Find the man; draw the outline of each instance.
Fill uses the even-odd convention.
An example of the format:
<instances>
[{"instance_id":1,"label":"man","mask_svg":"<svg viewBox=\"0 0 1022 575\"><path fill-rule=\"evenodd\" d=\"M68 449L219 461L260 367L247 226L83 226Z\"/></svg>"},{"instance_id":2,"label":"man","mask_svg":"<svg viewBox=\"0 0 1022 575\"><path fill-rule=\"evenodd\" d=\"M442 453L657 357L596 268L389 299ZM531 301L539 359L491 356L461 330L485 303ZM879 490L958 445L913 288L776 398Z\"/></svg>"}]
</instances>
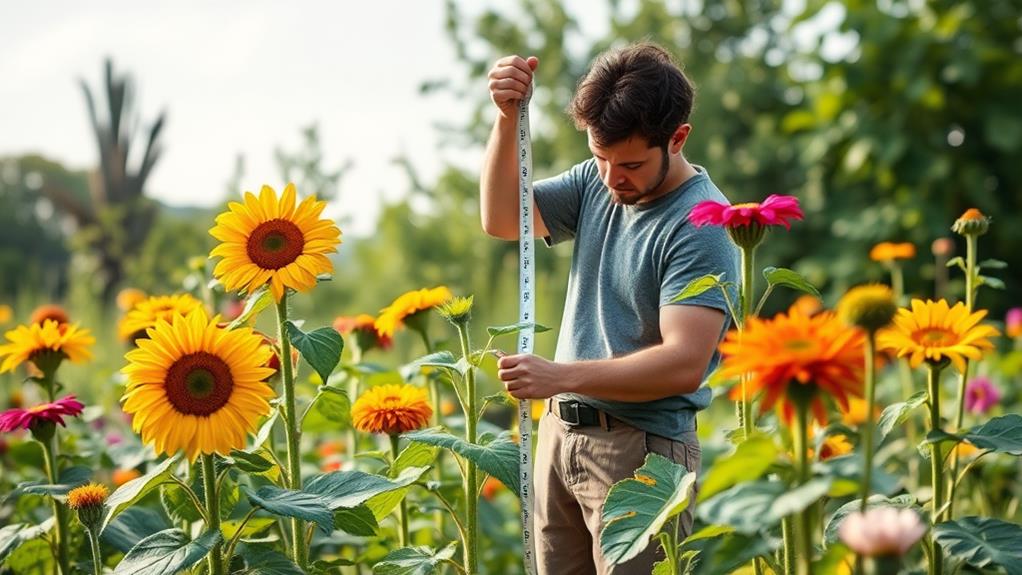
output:
<instances>
[{"instance_id":1,"label":"man","mask_svg":"<svg viewBox=\"0 0 1022 575\"><path fill-rule=\"evenodd\" d=\"M707 407L712 393L700 384L718 361L716 346L728 326L727 305L719 289L676 303L670 302L691 279L723 272L731 282L738 279L737 252L721 227L696 227L686 222L690 209L703 200L726 201L705 170L689 163L681 152L692 128L688 121L695 93L692 86L664 49L646 42L599 56L579 86L568 111L579 128L585 130L593 157L558 176L535 183L535 233L549 245L574 239L573 257L555 362L533 355L509 355L499 360L499 376L511 395L520 399L549 399L540 426L535 471L537 558L541 575L650 573L658 553L655 541L636 559L613 567L604 560L599 545L603 501L613 483L632 476L650 451L661 454L697 472L701 453L695 431L695 412ZM483 229L492 236L513 241L518 238L517 110L539 61L513 56L500 59L489 73L489 90L499 113L487 148L481 180L481 213ZM682 532L691 531L691 509L682 516Z\"/></svg>"}]
</instances>

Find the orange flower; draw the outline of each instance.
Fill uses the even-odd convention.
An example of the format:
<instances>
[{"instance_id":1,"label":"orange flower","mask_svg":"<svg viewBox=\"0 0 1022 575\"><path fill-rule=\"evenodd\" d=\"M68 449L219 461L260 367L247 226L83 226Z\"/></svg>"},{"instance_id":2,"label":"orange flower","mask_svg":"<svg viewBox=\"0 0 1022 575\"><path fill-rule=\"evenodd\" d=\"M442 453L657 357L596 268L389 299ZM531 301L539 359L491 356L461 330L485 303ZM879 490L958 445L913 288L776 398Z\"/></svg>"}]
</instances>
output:
<instances>
[{"instance_id":1,"label":"orange flower","mask_svg":"<svg viewBox=\"0 0 1022 575\"><path fill-rule=\"evenodd\" d=\"M852 452L854 448L845 435L841 434L835 434L826 437L820 447L820 461L824 461L834 457L845 455Z\"/></svg>"},{"instance_id":2,"label":"orange flower","mask_svg":"<svg viewBox=\"0 0 1022 575\"><path fill-rule=\"evenodd\" d=\"M857 427L865 423L867 412L867 403L863 398L850 397L848 410L842 412L842 423L850 427ZM881 409L875 405L874 412L874 422L878 419L881 413Z\"/></svg>"},{"instance_id":3,"label":"orange flower","mask_svg":"<svg viewBox=\"0 0 1022 575\"><path fill-rule=\"evenodd\" d=\"M908 243L902 243L882 242L874 246L871 250L869 255L872 260L880 262L887 262L902 259L911 259L915 257L916 251L914 244Z\"/></svg>"},{"instance_id":4,"label":"orange flower","mask_svg":"<svg viewBox=\"0 0 1022 575\"><path fill-rule=\"evenodd\" d=\"M358 430L373 433L383 433L394 435L422 428L428 423L433 411L427 400L427 393L426 389L405 385L388 384L374 387L365 392L355 403L352 408L352 416L353 424Z\"/></svg>"},{"instance_id":5,"label":"orange flower","mask_svg":"<svg viewBox=\"0 0 1022 575\"><path fill-rule=\"evenodd\" d=\"M112 474L112 482L118 487L141 476L141 473L136 469L130 468L132 469L117 469Z\"/></svg>"},{"instance_id":6,"label":"orange flower","mask_svg":"<svg viewBox=\"0 0 1022 575\"><path fill-rule=\"evenodd\" d=\"M334 329L343 335L354 334L357 343L364 352L374 348L387 349L392 345L392 338L383 334L376 328L376 318L368 314L363 313L356 316L338 316L333 323Z\"/></svg>"},{"instance_id":7,"label":"orange flower","mask_svg":"<svg viewBox=\"0 0 1022 575\"><path fill-rule=\"evenodd\" d=\"M809 294L803 294L796 299L792 306L798 309L801 314L807 316L812 316L823 309L822 302L819 297Z\"/></svg>"},{"instance_id":8,"label":"orange flower","mask_svg":"<svg viewBox=\"0 0 1022 575\"><path fill-rule=\"evenodd\" d=\"M492 476L488 476L481 487L481 496L488 501L492 501L504 486L499 480Z\"/></svg>"},{"instance_id":9,"label":"orange flower","mask_svg":"<svg viewBox=\"0 0 1022 575\"><path fill-rule=\"evenodd\" d=\"M67 495L67 504L71 509L76 510L88 507L97 507L102 505L106 500L109 494L107 487L101 484L92 483L72 489Z\"/></svg>"},{"instance_id":10,"label":"orange flower","mask_svg":"<svg viewBox=\"0 0 1022 575\"><path fill-rule=\"evenodd\" d=\"M955 232L961 235L972 236L977 236L985 234L989 227L990 219L984 215L981 211L975 208L970 208L965 212L956 220L951 229Z\"/></svg>"},{"instance_id":11,"label":"orange flower","mask_svg":"<svg viewBox=\"0 0 1022 575\"><path fill-rule=\"evenodd\" d=\"M65 324L70 322L69 315L61 306L54 304L44 304L34 309L30 316L28 324L36 324L43 325L46 320L53 320L60 324Z\"/></svg>"},{"instance_id":12,"label":"orange flower","mask_svg":"<svg viewBox=\"0 0 1022 575\"><path fill-rule=\"evenodd\" d=\"M738 377L748 374L751 393L764 392L761 411L777 405L781 419L790 425L795 409L791 396L793 392L803 391L792 386L812 386L811 403L812 415L822 424L828 419L821 396L831 396L843 411L848 411L848 397L862 395L862 364L864 337L862 332L843 325L832 312L823 312L810 318L795 309L791 309L788 314L780 314L769 320L750 317L744 332L731 331L719 347L725 358L720 372L723 377ZM731 391L734 399L738 388Z\"/></svg>"}]
</instances>

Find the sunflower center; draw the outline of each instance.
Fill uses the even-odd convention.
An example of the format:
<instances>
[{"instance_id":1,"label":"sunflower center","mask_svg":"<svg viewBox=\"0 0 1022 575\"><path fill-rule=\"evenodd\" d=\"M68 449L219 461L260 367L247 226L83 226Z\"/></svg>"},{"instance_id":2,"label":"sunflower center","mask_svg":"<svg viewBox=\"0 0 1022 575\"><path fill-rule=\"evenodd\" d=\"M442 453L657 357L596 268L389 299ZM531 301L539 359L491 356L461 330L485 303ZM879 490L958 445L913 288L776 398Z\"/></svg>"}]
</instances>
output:
<instances>
[{"instance_id":1,"label":"sunflower center","mask_svg":"<svg viewBox=\"0 0 1022 575\"><path fill-rule=\"evenodd\" d=\"M167 397L177 411L184 414L204 416L209 415L219 410L229 401L233 387L233 380L229 365L217 356L206 352L197 352L180 357L169 369L166 378Z\"/></svg>"},{"instance_id":2,"label":"sunflower center","mask_svg":"<svg viewBox=\"0 0 1022 575\"><path fill-rule=\"evenodd\" d=\"M262 223L253 230L248 239L246 247L248 255L252 262L261 268L274 270L282 268L294 262L303 252L305 243L303 234L300 228L292 222L281 219L274 219Z\"/></svg>"},{"instance_id":3,"label":"sunflower center","mask_svg":"<svg viewBox=\"0 0 1022 575\"><path fill-rule=\"evenodd\" d=\"M919 343L928 347L943 347L954 343L955 335L943 329L929 329L921 332L918 336Z\"/></svg>"}]
</instances>

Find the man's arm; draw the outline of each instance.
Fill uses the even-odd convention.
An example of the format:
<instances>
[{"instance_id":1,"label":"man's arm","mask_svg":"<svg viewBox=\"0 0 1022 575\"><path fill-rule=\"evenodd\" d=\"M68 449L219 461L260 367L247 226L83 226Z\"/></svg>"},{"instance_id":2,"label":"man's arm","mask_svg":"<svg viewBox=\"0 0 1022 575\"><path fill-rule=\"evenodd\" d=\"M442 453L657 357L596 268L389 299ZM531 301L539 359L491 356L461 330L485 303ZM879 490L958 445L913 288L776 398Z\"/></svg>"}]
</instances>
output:
<instances>
[{"instance_id":1,"label":"man's arm","mask_svg":"<svg viewBox=\"0 0 1022 575\"><path fill-rule=\"evenodd\" d=\"M498 363L498 375L511 395L519 399L544 399L560 393L575 393L605 400L632 402L650 401L676 395L692 393L698 389L716 346L726 318L721 311L707 307L684 305L667 305L660 308L660 320L662 343L619 358L563 363L552 362L537 356L525 354L502 357Z\"/></svg>"},{"instance_id":2,"label":"man's arm","mask_svg":"<svg viewBox=\"0 0 1022 575\"><path fill-rule=\"evenodd\" d=\"M509 56L498 61L489 74L489 87L491 98L499 111L486 149L480 183L480 199L482 227L487 234L501 239L514 240L519 238L518 201L519 183L517 149L517 119L519 102L525 97L538 61L534 56L526 60L517 56ZM533 228L535 237L545 237L550 234L538 212L537 204L533 202Z\"/></svg>"}]
</instances>

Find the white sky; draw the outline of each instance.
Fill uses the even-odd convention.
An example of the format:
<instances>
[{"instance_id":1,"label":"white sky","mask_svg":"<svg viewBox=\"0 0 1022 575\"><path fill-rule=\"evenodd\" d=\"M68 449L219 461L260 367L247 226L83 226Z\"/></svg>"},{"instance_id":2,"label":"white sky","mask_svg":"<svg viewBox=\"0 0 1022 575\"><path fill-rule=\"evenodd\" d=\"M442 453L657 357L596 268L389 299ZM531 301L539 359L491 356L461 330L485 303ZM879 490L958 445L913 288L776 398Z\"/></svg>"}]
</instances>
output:
<instances>
[{"instance_id":1,"label":"white sky","mask_svg":"<svg viewBox=\"0 0 1022 575\"><path fill-rule=\"evenodd\" d=\"M134 75L137 99L145 126L165 107L169 114L163 135L164 153L149 182L149 194L171 205L211 205L222 199L238 153L245 155L244 189L256 189L265 182L280 188L279 173L273 158L273 148L299 149L301 128L318 121L326 168L335 169L350 158L355 165L343 180L333 215L351 215L354 223L344 231L363 235L373 227L381 199L397 199L409 188L403 173L390 162L397 154L406 153L428 183L445 158L470 165L477 161L479 151L440 151L434 122L466 123L471 107L446 94L422 98L417 89L423 79L463 78L444 30L443 0L376 0L369 2L174 1L160 2L67 0L5 3L0 8L0 155L37 152L77 169L95 164L97 153L77 80L83 76L96 91L100 86L104 56L113 56L116 70Z\"/></svg>"}]
</instances>

